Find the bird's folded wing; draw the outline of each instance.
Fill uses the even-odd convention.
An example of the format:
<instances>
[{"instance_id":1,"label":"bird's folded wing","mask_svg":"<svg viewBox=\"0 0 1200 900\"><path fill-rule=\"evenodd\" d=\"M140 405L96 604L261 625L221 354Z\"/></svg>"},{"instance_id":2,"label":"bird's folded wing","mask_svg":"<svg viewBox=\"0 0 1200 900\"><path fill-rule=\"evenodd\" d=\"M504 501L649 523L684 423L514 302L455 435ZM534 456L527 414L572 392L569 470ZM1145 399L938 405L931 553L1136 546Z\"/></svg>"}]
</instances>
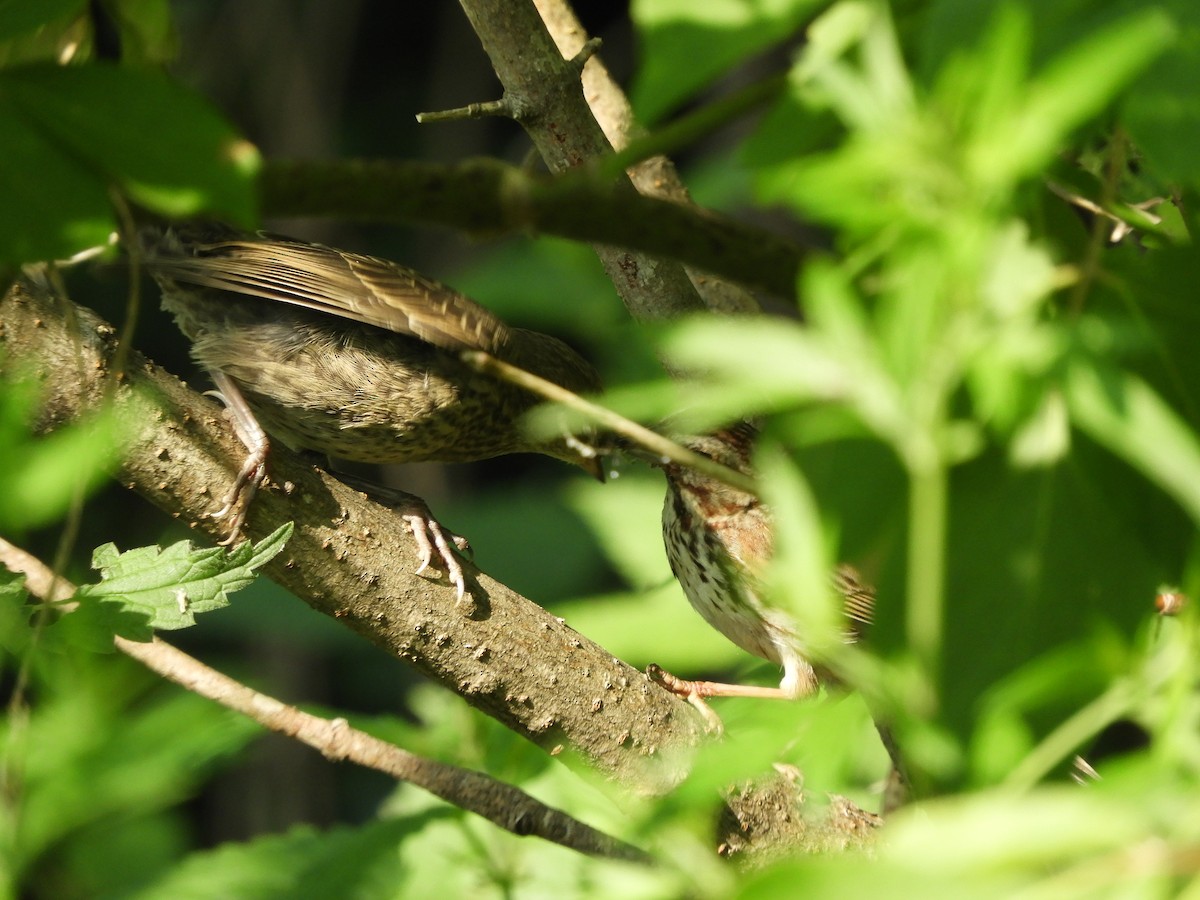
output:
<instances>
[{"instance_id":1,"label":"bird's folded wing","mask_svg":"<svg viewBox=\"0 0 1200 900\"><path fill-rule=\"evenodd\" d=\"M424 340L443 349L500 352L511 338L509 328L490 311L461 294L414 271L388 261L271 235L247 235L214 226L174 227L158 240L146 241L146 262L153 273L178 281L295 305Z\"/></svg>"}]
</instances>

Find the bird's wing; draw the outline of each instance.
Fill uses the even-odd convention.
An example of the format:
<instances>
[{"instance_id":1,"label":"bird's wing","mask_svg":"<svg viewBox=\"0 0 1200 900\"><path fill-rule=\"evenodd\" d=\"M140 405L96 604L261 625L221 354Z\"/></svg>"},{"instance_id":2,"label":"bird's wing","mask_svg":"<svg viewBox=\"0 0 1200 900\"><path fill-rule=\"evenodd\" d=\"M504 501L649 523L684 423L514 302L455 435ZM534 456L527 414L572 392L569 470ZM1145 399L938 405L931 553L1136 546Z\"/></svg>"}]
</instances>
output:
<instances>
[{"instance_id":1,"label":"bird's wing","mask_svg":"<svg viewBox=\"0 0 1200 900\"><path fill-rule=\"evenodd\" d=\"M856 569L846 564L842 564L836 567L833 577L835 588L843 598L845 615L849 621L852 639L857 640L867 628L873 624L876 597L874 588L864 583Z\"/></svg>"},{"instance_id":2,"label":"bird's wing","mask_svg":"<svg viewBox=\"0 0 1200 900\"><path fill-rule=\"evenodd\" d=\"M146 242L146 262L152 273L178 281L294 305L411 336L449 350L484 350L495 354L510 341L510 330L499 318L469 298L410 269L385 260L264 233L248 235L220 226L176 226Z\"/></svg>"}]
</instances>

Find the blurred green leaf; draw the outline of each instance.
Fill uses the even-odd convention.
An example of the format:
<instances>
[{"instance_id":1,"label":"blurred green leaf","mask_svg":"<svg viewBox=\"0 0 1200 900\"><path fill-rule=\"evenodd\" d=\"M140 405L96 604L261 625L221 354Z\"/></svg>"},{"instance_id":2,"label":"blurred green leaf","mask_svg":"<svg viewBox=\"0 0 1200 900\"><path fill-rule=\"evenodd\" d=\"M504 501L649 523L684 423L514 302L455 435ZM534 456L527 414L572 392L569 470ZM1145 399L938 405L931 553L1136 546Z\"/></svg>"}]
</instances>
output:
<instances>
[{"instance_id":1,"label":"blurred green leaf","mask_svg":"<svg viewBox=\"0 0 1200 900\"><path fill-rule=\"evenodd\" d=\"M549 605L565 596L575 596L604 577L604 562L587 537L587 529L563 498L552 490L522 491L518 485L499 482L483 490L476 491L467 501L445 504L445 521L468 538L474 544L474 562L490 574L541 603ZM573 493L603 486L595 483L570 489Z\"/></svg>"},{"instance_id":2,"label":"blurred green leaf","mask_svg":"<svg viewBox=\"0 0 1200 900\"><path fill-rule=\"evenodd\" d=\"M20 768L23 789L10 810L21 821L16 841L6 841L2 856L11 876L31 869L79 830L137 819L180 804L218 761L228 757L259 731L258 726L199 697L169 689L157 694L147 693L150 677L139 667L120 658L117 666L109 663L115 657L86 657L104 665L63 665L63 656L54 667L34 666L38 699L26 722L15 727L8 717L0 731L8 765Z\"/></svg>"},{"instance_id":3,"label":"blurred green leaf","mask_svg":"<svg viewBox=\"0 0 1200 900\"><path fill-rule=\"evenodd\" d=\"M657 473L647 476L631 471L611 480L601 491L577 482L568 487L567 497L573 509L584 518L604 550L607 557L629 584L638 587L655 586L670 578L661 541L660 521L665 489L663 478Z\"/></svg>"},{"instance_id":4,"label":"blurred green leaf","mask_svg":"<svg viewBox=\"0 0 1200 900\"><path fill-rule=\"evenodd\" d=\"M755 465L763 490L763 500L771 511L774 534L774 550L767 578L769 587L767 598L789 614L796 624L798 633L815 660L826 660L844 641L845 621L842 598L834 591L830 575L836 561L812 492L802 475L778 446L763 441L756 454Z\"/></svg>"},{"instance_id":5,"label":"blurred green leaf","mask_svg":"<svg viewBox=\"0 0 1200 900\"><path fill-rule=\"evenodd\" d=\"M1034 172L1048 161L1071 131L1101 110L1140 71L1171 42L1175 31L1170 19L1160 10L1151 8L1128 17L1086 37L1057 57L1034 77L1025 92L1007 91L1008 99L1019 101L1009 109L990 109L991 117L979 116L975 139L967 154L967 167L982 186L1007 185ZM980 58L976 64L1004 71L1004 56L1014 51L1001 46L996 49L997 58ZM1005 25L1014 13L1002 14L996 34L1018 33Z\"/></svg>"},{"instance_id":6,"label":"blurred green leaf","mask_svg":"<svg viewBox=\"0 0 1200 900\"><path fill-rule=\"evenodd\" d=\"M107 470L123 455L126 427L112 408L63 427L43 437L33 437L30 432L36 398L36 385L30 381L10 382L0 394L0 527L14 531L43 526L61 518L73 503L78 503L107 476Z\"/></svg>"},{"instance_id":7,"label":"blurred green leaf","mask_svg":"<svg viewBox=\"0 0 1200 900\"><path fill-rule=\"evenodd\" d=\"M1129 92L1122 100L1122 120L1128 127L1146 166L1164 179L1198 186L1200 182L1200 170L1195 155L1187 150L1200 141L1200 105L1192 89L1200 66L1200 23L1195 5L1186 0L1176 0L1166 5L1181 24L1180 39L1154 63L1139 81L1137 89Z\"/></svg>"},{"instance_id":8,"label":"blurred green leaf","mask_svg":"<svg viewBox=\"0 0 1200 900\"><path fill-rule=\"evenodd\" d=\"M203 99L154 72L97 65L84 67L29 67L0 74L0 93L34 127L92 166L94 172L112 178L137 201L165 214L181 216L204 210L231 217L242 224L254 222L255 202L252 181L259 165L257 150L242 139Z\"/></svg>"},{"instance_id":9,"label":"blurred green leaf","mask_svg":"<svg viewBox=\"0 0 1200 900\"><path fill-rule=\"evenodd\" d=\"M660 588L639 592L589 596L556 604L555 610L569 626L605 647L624 661L640 669L653 662L678 675L688 677L711 673L736 671L744 678L748 666L754 666L754 675L765 683L778 682L780 670L747 654L710 626L692 608L672 578ZM670 578L668 569L663 578Z\"/></svg>"},{"instance_id":10,"label":"blurred green leaf","mask_svg":"<svg viewBox=\"0 0 1200 900\"><path fill-rule=\"evenodd\" d=\"M15 656L22 654L27 650L32 636L29 624L29 610L26 605L28 595L24 587L24 576L12 572L0 566L0 651Z\"/></svg>"},{"instance_id":11,"label":"blurred green leaf","mask_svg":"<svg viewBox=\"0 0 1200 900\"><path fill-rule=\"evenodd\" d=\"M1094 361L1080 361L1071 366L1067 383L1067 397L1073 420L1096 440L1124 459L1168 493L1187 511L1195 523L1200 523L1200 443L1194 431L1141 380L1123 373L1102 368Z\"/></svg>"},{"instance_id":12,"label":"blurred green leaf","mask_svg":"<svg viewBox=\"0 0 1200 900\"><path fill-rule=\"evenodd\" d=\"M81 249L104 244L113 227L110 206L103 181L96 179L71 153L33 127L25 116L8 101L0 83L0 130L3 152L0 156L0 188L8 199L0 213L0 262L12 263L65 258Z\"/></svg>"},{"instance_id":13,"label":"blurred green leaf","mask_svg":"<svg viewBox=\"0 0 1200 900\"><path fill-rule=\"evenodd\" d=\"M633 103L642 121L651 123L751 54L794 35L825 3L820 0L772 0L750 4L742 0L710 0L704 3L691 3L686 0L637 0L630 11L638 28L642 46L641 65L632 93Z\"/></svg>"},{"instance_id":14,"label":"blurred green leaf","mask_svg":"<svg viewBox=\"0 0 1200 900\"><path fill-rule=\"evenodd\" d=\"M13 197L0 221L0 261L13 262L60 258L81 249L102 243L114 226L106 191L114 184L147 209L173 216L193 215L205 210L250 225L255 219L256 203L252 180L258 168L258 151L239 137L203 100L154 72L99 65L64 67L35 65L0 71L0 112L4 151L0 156L0 181Z\"/></svg>"},{"instance_id":15,"label":"blurred green leaf","mask_svg":"<svg viewBox=\"0 0 1200 900\"><path fill-rule=\"evenodd\" d=\"M153 884L131 895L139 900L185 897L247 897L266 898L350 896L395 896L406 882L405 867L397 852L405 839L442 814L433 812L425 816L374 822L358 828L343 827L321 832L309 826L298 827L284 835L273 835L242 843L231 843L211 851L195 854Z\"/></svg>"}]
</instances>

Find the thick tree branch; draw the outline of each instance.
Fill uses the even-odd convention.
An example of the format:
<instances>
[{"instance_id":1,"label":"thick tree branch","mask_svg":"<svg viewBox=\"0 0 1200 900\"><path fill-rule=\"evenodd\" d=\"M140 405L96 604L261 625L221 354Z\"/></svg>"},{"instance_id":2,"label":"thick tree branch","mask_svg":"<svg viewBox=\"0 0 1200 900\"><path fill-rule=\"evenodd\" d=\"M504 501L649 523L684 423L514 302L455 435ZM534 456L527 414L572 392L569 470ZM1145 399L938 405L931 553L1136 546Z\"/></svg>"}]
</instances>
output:
<instances>
[{"instance_id":1,"label":"thick tree branch","mask_svg":"<svg viewBox=\"0 0 1200 900\"><path fill-rule=\"evenodd\" d=\"M520 232L544 233L604 245L598 250L621 266L626 258L638 260L637 269L650 264L632 250L654 253L783 297L792 296L805 249L770 232L697 207L599 184L586 172L543 178L495 160L481 159L450 165L408 161L268 161L259 180L263 211L270 216L315 216L374 221L436 223L480 236ZM715 280L696 275L705 287ZM744 310L753 301L735 301Z\"/></svg>"},{"instance_id":2,"label":"thick tree branch","mask_svg":"<svg viewBox=\"0 0 1200 900\"><path fill-rule=\"evenodd\" d=\"M118 636L113 639L117 649L163 677L191 691L246 716L270 730L301 741L335 762L347 760L409 782L468 812L476 814L519 836L536 836L589 855L646 863L652 860L642 851L597 830L554 808L546 806L519 789L478 772L416 755L350 726L344 719L330 720L315 716L254 690L208 666L157 637L148 642L136 642ZM26 588L42 601L60 601L72 597L76 588L54 574L39 559L0 538L0 565L26 576Z\"/></svg>"},{"instance_id":3,"label":"thick tree branch","mask_svg":"<svg viewBox=\"0 0 1200 900\"><path fill-rule=\"evenodd\" d=\"M711 265L708 259L695 260L669 251L658 251L685 263L694 263L687 270L690 279L707 306L713 311L725 313L750 313L759 311L757 300L737 285L760 286L782 297L792 297L802 253L794 247L766 267L773 273L770 286L764 281L757 281ZM631 105L623 91L613 78L599 55L593 55L582 68L581 79L584 98L612 147L619 151L646 134L635 119ZM641 161L626 171L638 194L689 206L693 203L672 161L664 155L657 155ZM570 5L564 0L533 0L556 45L565 58L574 58L589 38ZM764 231L765 247L773 247L779 237ZM789 262L778 268L784 256L795 256L795 269ZM720 274L731 281L710 277L704 273ZM656 251L654 246L636 248Z\"/></svg>"},{"instance_id":4,"label":"thick tree branch","mask_svg":"<svg viewBox=\"0 0 1200 900\"><path fill-rule=\"evenodd\" d=\"M581 91L578 68L562 56L531 0L459 0L504 87L504 97L552 172L558 174L613 152L612 148L592 113ZM666 318L705 308L680 264L660 258L599 244L594 247L607 273L633 317L640 320ZM626 179L615 186L616 193L635 191Z\"/></svg>"},{"instance_id":5,"label":"thick tree branch","mask_svg":"<svg viewBox=\"0 0 1200 900\"><path fill-rule=\"evenodd\" d=\"M607 775L643 790L665 790L682 775L681 755L702 738L702 726L691 708L550 614L468 564L463 564L479 606L469 618L456 605L453 587L412 575L418 564L410 535L398 516L278 446L269 461L273 488L259 492L248 517L247 535L258 539L290 519L297 525L289 547L267 567L266 574L319 611L331 615L458 694L511 729L554 754L568 750ZM204 516L225 493L245 454L216 406L134 352L124 380L115 387L109 367L115 348L112 329L89 311L60 300L22 280L0 302L0 378L32 373L44 383L40 428L48 430L98 408L109 393L129 431L127 451L116 477L166 512L215 537L221 535L221 525Z\"/></svg>"}]
</instances>

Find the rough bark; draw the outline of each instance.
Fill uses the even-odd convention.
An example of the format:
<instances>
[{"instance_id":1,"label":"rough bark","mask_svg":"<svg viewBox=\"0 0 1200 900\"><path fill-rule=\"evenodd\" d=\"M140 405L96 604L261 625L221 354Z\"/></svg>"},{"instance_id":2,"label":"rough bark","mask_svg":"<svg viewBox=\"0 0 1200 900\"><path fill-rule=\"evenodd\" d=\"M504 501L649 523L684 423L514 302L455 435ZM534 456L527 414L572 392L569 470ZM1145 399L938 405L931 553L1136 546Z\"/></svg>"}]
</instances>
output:
<instances>
[{"instance_id":1,"label":"rough bark","mask_svg":"<svg viewBox=\"0 0 1200 900\"><path fill-rule=\"evenodd\" d=\"M678 756L700 739L703 728L691 708L546 611L468 564L464 564L476 601L473 613L457 606L453 587L412 574L418 564L407 525L394 513L278 446L270 458L271 486L257 495L247 521L247 537L259 539L290 519L297 525L289 547L266 568L267 575L319 611L330 615L455 692L476 707L553 754L569 751L606 775L645 791L666 790L685 771ZM124 457L114 476L162 510L217 539L225 526L205 516L226 492L245 455L219 407L135 352L130 356L124 379L118 381L109 369L116 346L113 329L91 312L21 281L0 302L0 377L34 376L43 383L40 430L51 430L111 401L128 429Z\"/></svg>"}]
</instances>

